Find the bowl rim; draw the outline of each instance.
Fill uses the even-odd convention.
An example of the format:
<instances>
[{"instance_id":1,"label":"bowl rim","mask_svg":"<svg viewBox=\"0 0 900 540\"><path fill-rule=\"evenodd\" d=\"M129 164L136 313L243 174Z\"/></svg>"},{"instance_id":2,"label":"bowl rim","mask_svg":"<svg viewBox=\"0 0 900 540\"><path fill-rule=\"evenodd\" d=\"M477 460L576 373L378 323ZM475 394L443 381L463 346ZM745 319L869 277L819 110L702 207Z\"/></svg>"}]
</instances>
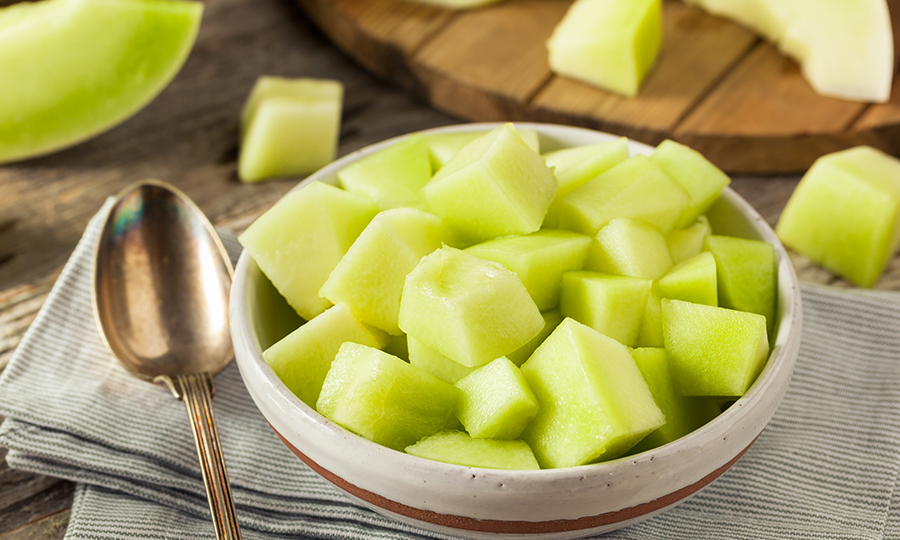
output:
<instances>
[{"instance_id":1,"label":"bowl rim","mask_svg":"<svg viewBox=\"0 0 900 540\"><path fill-rule=\"evenodd\" d=\"M680 500L708 483L737 461L759 435L783 396L797 357L802 316L798 281L785 250L772 229L750 204L727 186L721 195L729 204L734 205L751 220L757 234L775 247L778 267L778 322L768 361L750 389L731 406L704 426L668 444L640 453L608 461L566 468L525 471L512 471L476 468L427 460L388 448L351 433L321 415L294 396L265 363L259 343L254 335L244 306L249 268L253 261L245 251L241 254L235 273L235 281L230 302L232 331L236 348L250 355L237 354L237 362L246 381L248 375L262 378L267 387L275 392L269 398L278 402L275 407L301 416L303 422L315 427L318 435L346 441L379 459L410 467L422 467L425 463L431 472L442 477L468 476L500 480L528 487L537 484L575 482L587 476L622 474L641 462L672 460L677 455L700 450L718 439L730 437L729 428L740 420L748 420L751 412L767 400L775 399L764 419L753 426L755 433L723 463L716 464L711 473L701 475L701 481L689 483L681 489L699 484ZM338 170L355 161L414 135L491 130L505 122L487 122L452 125L415 132L391 138L354 151L324 167L299 183L290 192L300 189L315 181L334 179ZM613 140L621 137L590 129L563 125L515 122L516 129L535 129L543 140L565 141L588 133L591 138ZM341 477L309 456L305 456L307 464L316 463L317 472L326 471L364 492L372 493ZM654 148L628 139L630 153L650 154ZM296 453L302 454L274 424L267 418L276 434ZM406 505L415 510L424 510L415 506ZM407 516L419 521L419 516ZM334 479L324 476L333 483Z\"/></svg>"}]
</instances>

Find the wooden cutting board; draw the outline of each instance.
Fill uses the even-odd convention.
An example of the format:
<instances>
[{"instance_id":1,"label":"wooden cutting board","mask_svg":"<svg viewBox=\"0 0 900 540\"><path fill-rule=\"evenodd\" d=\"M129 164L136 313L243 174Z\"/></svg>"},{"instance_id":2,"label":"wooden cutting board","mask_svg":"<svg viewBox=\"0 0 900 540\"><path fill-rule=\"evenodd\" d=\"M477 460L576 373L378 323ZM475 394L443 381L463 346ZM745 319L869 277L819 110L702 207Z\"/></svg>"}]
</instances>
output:
<instances>
[{"instance_id":1,"label":"wooden cutting board","mask_svg":"<svg viewBox=\"0 0 900 540\"><path fill-rule=\"evenodd\" d=\"M673 0L664 1L664 44L660 55L636 98L624 98L550 72L544 43L571 4L571 0L511 0L481 9L460 12L399 0L296 0L308 15L339 48L377 76L402 86L440 110L469 121L540 121L578 125L624 135L653 145L670 137L696 148L729 173L782 174L803 172L821 154L865 143L900 156L900 83L895 82L891 100L884 104L865 104L824 97L815 93L799 72L797 64L744 28ZM895 9L895 36L900 9Z\"/></svg>"}]
</instances>

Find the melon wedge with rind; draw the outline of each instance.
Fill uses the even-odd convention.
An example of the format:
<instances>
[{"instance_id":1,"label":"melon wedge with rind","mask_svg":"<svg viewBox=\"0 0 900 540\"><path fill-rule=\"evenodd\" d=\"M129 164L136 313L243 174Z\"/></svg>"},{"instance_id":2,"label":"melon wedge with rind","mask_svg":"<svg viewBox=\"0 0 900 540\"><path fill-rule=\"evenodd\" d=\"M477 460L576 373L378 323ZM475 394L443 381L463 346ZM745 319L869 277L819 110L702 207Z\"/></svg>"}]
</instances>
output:
<instances>
[{"instance_id":1,"label":"melon wedge with rind","mask_svg":"<svg viewBox=\"0 0 900 540\"><path fill-rule=\"evenodd\" d=\"M476 439L463 432L456 430L443 430L407 447L405 452L411 455L427 459L469 467L510 470L535 470L540 468L528 444L520 440L488 439Z\"/></svg>"},{"instance_id":2,"label":"melon wedge with rind","mask_svg":"<svg viewBox=\"0 0 900 540\"><path fill-rule=\"evenodd\" d=\"M505 357L500 357L477 369L454 384L461 392L455 414L469 435L474 438L489 439L514 439L519 436L529 421L536 415L540 408L534 395L519 368Z\"/></svg>"},{"instance_id":3,"label":"melon wedge with rind","mask_svg":"<svg viewBox=\"0 0 900 540\"><path fill-rule=\"evenodd\" d=\"M0 90L0 163L40 156L71 146L101 133L130 118L156 97L173 79L187 59L196 39L203 8L199 2L163 0L47 0L40 2L23 2L0 10L0 70L4 80Z\"/></svg>"}]
</instances>

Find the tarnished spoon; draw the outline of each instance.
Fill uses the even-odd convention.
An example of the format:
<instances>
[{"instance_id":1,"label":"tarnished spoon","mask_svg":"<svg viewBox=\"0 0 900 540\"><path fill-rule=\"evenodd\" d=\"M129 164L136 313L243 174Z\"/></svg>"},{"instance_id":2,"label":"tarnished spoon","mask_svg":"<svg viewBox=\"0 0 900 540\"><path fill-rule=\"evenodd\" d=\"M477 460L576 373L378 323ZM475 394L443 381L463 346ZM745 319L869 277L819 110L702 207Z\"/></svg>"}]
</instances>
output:
<instances>
[{"instance_id":1,"label":"tarnished spoon","mask_svg":"<svg viewBox=\"0 0 900 540\"><path fill-rule=\"evenodd\" d=\"M211 403L214 387L212 376L224 368L233 357L228 318L228 299L233 270L229 259L214 229L202 213L186 196L163 182L148 180L132 185L119 194L101 233L94 262L92 286L94 309L102 335L113 354L131 373L146 380L165 384L175 396L183 401L189 415L217 539L239 539L240 535Z\"/></svg>"}]
</instances>

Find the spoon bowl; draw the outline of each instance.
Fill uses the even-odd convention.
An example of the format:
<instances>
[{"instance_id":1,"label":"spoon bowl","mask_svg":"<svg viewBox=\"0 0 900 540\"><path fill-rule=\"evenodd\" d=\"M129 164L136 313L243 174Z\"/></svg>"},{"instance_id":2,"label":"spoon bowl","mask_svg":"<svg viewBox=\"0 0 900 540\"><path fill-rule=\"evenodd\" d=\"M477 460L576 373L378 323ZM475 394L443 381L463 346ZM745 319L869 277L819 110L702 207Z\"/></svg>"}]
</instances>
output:
<instances>
[{"instance_id":1,"label":"spoon bowl","mask_svg":"<svg viewBox=\"0 0 900 540\"><path fill-rule=\"evenodd\" d=\"M234 357L229 327L228 301L233 271L229 258L215 230L200 210L188 198L173 187L160 181L146 180L132 185L121 192L111 210L100 236L94 260L92 287L94 310L103 339L115 357L133 374L145 380L165 384L176 397L184 402L190 418L217 538L240 538L211 403L214 388L212 376L222 370Z\"/></svg>"}]
</instances>

